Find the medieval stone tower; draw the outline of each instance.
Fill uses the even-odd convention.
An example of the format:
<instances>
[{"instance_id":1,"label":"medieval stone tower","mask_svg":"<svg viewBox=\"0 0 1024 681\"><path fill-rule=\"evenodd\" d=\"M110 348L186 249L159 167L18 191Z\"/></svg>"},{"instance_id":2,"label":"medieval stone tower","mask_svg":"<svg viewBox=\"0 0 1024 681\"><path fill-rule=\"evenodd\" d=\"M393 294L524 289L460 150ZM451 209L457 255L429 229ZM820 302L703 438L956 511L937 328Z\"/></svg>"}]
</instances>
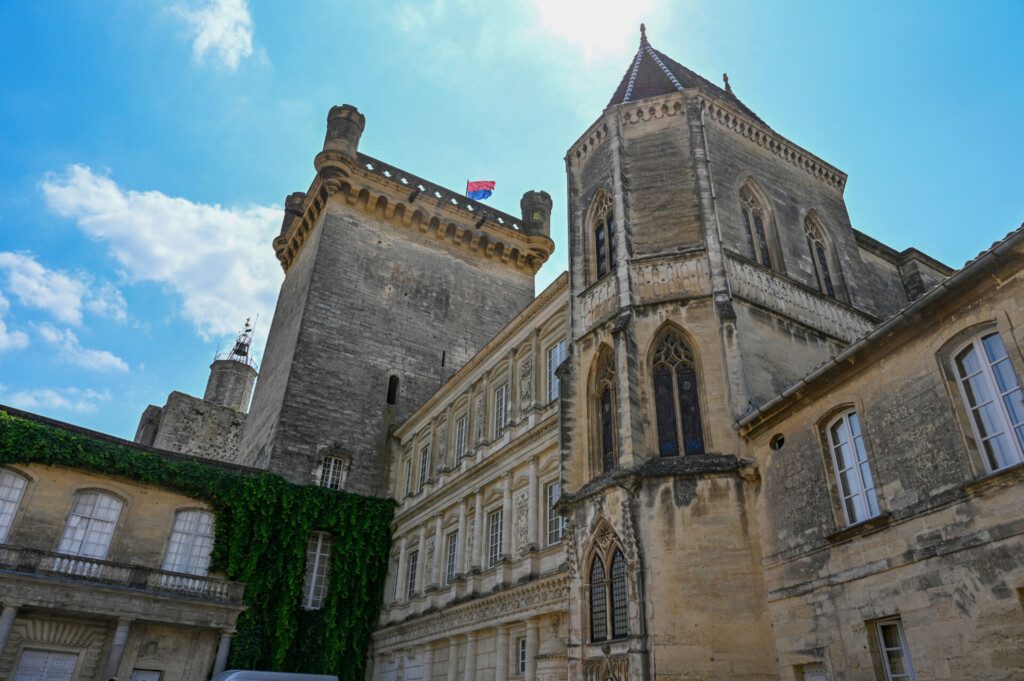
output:
<instances>
[{"instance_id":1,"label":"medieval stone tower","mask_svg":"<svg viewBox=\"0 0 1024 681\"><path fill-rule=\"evenodd\" d=\"M565 499L572 535L568 654L571 678L773 678L775 669L754 512L759 480L733 424L920 293L919 286L947 275L913 253L882 257L880 245L852 229L843 198L845 174L777 134L733 94L727 80L721 89L653 48L642 33L640 47L604 113L568 151L572 354L563 372L561 437ZM626 575L628 610L597 623L584 605L622 572Z\"/></svg>"},{"instance_id":2,"label":"medieval stone tower","mask_svg":"<svg viewBox=\"0 0 1024 681\"><path fill-rule=\"evenodd\" d=\"M347 104L330 110L325 143L314 163L317 174L308 191L288 196L282 230L273 247L286 273L275 311L250 414L241 442L240 462L274 471L297 483L316 483L325 455L342 462L341 488L371 496L384 494L389 428L408 417L534 297L534 275L554 249L549 234L551 199L543 192L528 192L522 199L523 219L500 212L358 152L365 117Z\"/></svg>"}]
</instances>

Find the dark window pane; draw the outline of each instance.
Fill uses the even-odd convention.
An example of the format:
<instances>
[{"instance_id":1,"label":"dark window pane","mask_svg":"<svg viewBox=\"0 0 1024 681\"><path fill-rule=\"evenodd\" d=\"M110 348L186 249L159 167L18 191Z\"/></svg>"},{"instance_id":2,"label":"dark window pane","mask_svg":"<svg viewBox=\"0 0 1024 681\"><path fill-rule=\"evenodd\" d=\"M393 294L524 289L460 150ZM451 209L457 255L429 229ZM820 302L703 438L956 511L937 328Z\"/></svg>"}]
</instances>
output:
<instances>
[{"instance_id":1,"label":"dark window pane","mask_svg":"<svg viewBox=\"0 0 1024 681\"><path fill-rule=\"evenodd\" d=\"M700 414L696 374L692 366L683 364L677 369L678 387L684 444L684 450L686 454L704 454L704 446Z\"/></svg>"},{"instance_id":2,"label":"dark window pane","mask_svg":"<svg viewBox=\"0 0 1024 681\"><path fill-rule=\"evenodd\" d=\"M624 555L620 551L616 550L611 567L612 638L622 638L628 636L628 628L627 623L628 617L627 596Z\"/></svg>"},{"instance_id":3,"label":"dark window pane","mask_svg":"<svg viewBox=\"0 0 1024 681\"><path fill-rule=\"evenodd\" d=\"M826 292L830 297L835 297L834 287L831 278L824 246L821 242L815 242L814 246L825 294Z\"/></svg>"},{"instance_id":4,"label":"dark window pane","mask_svg":"<svg viewBox=\"0 0 1024 681\"><path fill-rule=\"evenodd\" d=\"M659 453L663 456L673 456L679 453L675 407L672 386L673 376L672 371L667 367L662 365L654 369L653 376L655 395L655 403L659 444Z\"/></svg>"},{"instance_id":5,"label":"dark window pane","mask_svg":"<svg viewBox=\"0 0 1024 681\"><path fill-rule=\"evenodd\" d=\"M595 557L592 564L590 574L590 607L591 641L603 641L607 639L607 609L605 575L604 567L599 557Z\"/></svg>"},{"instance_id":6,"label":"dark window pane","mask_svg":"<svg viewBox=\"0 0 1024 681\"><path fill-rule=\"evenodd\" d=\"M761 264L767 267L771 267L771 261L767 243L767 239L762 217L760 214L754 214L754 223Z\"/></svg>"},{"instance_id":7,"label":"dark window pane","mask_svg":"<svg viewBox=\"0 0 1024 681\"><path fill-rule=\"evenodd\" d=\"M604 470L609 470L615 467L614 427L612 391L610 387L605 387L600 396L600 406L602 459Z\"/></svg>"},{"instance_id":8,"label":"dark window pane","mask_svg":"<svg viewBox=\"0 0 1024 681\"><path fill-rule=\"evenodd\" d=\"M601 222L596 225L595 232L596 256L598 277L604 276L607 272L607 258L604 226Z\"/></svg>"},{"instance_id":9,"label":"dark window pane","mask_svg":"<svg viewBox=\"0 0 1024 681\"><path fill-rule=\"evenodd\" d=\"M609 263L609 268L614 267L617 252L616 249L616 225L614 219L609 215L607 219Z\"/></svg>"},{"instance_id":10,"label":"dark window pane","mask_svg":"<svg viewBox=\"0 0 1024 681\"><path fill-rule=\"evenodd\" d=\"M747 256L752 260L756 260L756 256L754 242L753 229L750 220L749 212L747 208L744 208L741 212L742 218L744 225L744 235L747 251Z\"/></svg>"}]
</instances>

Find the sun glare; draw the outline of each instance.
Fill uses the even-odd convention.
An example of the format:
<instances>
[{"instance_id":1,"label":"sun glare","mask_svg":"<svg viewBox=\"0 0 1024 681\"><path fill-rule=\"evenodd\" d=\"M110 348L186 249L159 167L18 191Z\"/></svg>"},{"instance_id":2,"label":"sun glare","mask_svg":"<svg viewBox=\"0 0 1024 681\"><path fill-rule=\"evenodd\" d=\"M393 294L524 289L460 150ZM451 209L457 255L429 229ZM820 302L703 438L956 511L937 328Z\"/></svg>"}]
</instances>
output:
<instances>
[{"instance_id":1,"label":"sun glare","mask_svg":"<svg viewBox=\"0 0 1024 681\"><path fill-rule=\"evenodd\" d=\"M640 22L651 20L658 9L656 0L636 0L628 3L616 2L609 0L533 0L540 27L555 37L566 42L579 50L586 60L591 61L608 56L617 58L635 49Z\"/></svg>"}]
</instances>

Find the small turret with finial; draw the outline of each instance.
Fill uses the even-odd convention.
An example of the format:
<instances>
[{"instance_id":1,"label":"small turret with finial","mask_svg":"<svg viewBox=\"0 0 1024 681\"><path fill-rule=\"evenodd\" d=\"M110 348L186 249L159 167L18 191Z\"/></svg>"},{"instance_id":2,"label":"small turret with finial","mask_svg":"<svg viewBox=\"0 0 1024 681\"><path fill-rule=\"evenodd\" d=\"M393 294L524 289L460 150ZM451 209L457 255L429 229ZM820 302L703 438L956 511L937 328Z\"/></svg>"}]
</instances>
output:
<instances>
[{"instance_id":1,"label":"small turret with finial","mask_svg":"<svg viewBox=\"0 0 1024 681\"><path fill-rule=\"evenodd\" d=\"M646 33L646 28L644 23L641 23L640 27L641 37L641 44L645 45L648 44Z\"/></svg>"},{"instance_id":2,"label":"small turret with finial","mask_svg":"<svg viewBox=\"0 0 1024 681\"><path fill-rule=\"evenodd\" d=\"M729 77L727 73L723 73L724 88L727 93L733 94L733 92L729 81Z\"/></svg>"}]
</instances>

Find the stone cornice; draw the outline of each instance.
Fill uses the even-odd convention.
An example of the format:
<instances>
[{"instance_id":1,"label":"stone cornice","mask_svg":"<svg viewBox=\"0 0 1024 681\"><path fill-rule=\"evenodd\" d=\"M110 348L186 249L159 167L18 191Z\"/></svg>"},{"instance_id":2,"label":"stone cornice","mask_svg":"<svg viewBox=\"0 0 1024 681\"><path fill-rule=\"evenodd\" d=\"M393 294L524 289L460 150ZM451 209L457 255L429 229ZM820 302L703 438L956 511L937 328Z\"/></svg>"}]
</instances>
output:
<instances>
[{"instance_id":1,"label":"stone cornice","mask_svg":"<svg viewBox=\"0 0 1024 681\"><path fill-rule=\"evenodd\" d=\"M521 619L523 614L540 609L564 610L567 606L568 585L568 574L564 569L554 574L478 598L471 601L447 607L441 611L423 615L398 624L382 627L373 633L373 645L375 653L386 653L393 650L459 635L485 627L492 627L504 621Z\"/></svg>"},{"instance_id":2,"label":"stone cornice","mask_svg":"<svg viewBox=\"0 0 1024 681\"><path fill-rule=\"evenodd\" d=\"M699 93L698 100L707 120L711 120L725 128L757 144L773 154L797 167L801 168L824 183L842 193L847 181L847 175L808 151L784 138L773 130L747 116L720 100Z\"/></svg>"},{"instance_id":3,"label":"stone cornice","mask_svg":"<svg viewBox=\"0 0 1024 681\"><path fill-rule=\"evenodd\" d=\"M554 241L542 234L531 234L518 219L387 165L371 157L360 154L355 162L337 153L321 152L316 159L318 172L305 195L297 214L273 242L275 253L286 273L333 196L347 205L404 229L413 229L471 253L477 253L490 260L535 274L554 250Z\"/></svg>"}]
</instances>

